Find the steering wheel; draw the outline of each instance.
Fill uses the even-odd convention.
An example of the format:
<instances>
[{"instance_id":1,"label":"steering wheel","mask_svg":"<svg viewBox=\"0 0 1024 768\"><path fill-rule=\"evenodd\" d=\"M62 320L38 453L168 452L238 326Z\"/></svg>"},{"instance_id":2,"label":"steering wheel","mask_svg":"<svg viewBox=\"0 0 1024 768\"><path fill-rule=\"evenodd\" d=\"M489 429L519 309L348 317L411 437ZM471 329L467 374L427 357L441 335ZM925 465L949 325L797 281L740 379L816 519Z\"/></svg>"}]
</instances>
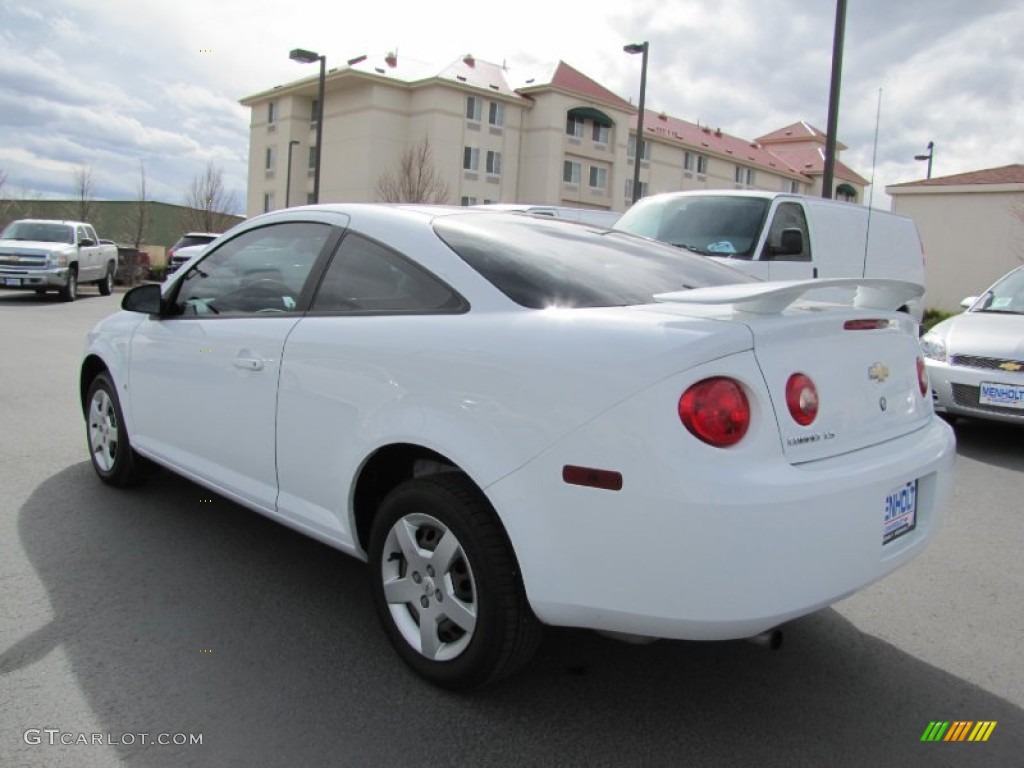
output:
<instances>
[{"instance_id":1,"label":"steering wheel","mask_svg":"<svg viewBox=\"0 0 1024 768\"><path fill-rule=\"evenodd\" d=\"M219 311L232 310L258 313L273 312L285 312L296 305L296 297L292 288L282 281L271 278L260 278L241 285L237 288L217 298L215 302ZM291 308L287 300L291 301ZM281 306L272 306L277 303Z\"/></svg>"}]
</instances>

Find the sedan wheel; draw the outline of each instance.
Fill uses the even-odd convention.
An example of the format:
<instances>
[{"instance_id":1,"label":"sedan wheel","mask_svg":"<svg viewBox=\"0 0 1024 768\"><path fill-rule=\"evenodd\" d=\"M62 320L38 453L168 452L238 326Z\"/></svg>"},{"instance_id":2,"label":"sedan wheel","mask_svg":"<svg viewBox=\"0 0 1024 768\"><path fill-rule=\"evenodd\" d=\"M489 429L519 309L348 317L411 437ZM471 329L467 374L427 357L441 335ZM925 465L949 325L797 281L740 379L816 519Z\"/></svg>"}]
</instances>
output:
<instances>
[{"instance_id":1,"label":"sedan wheel","mask_svg":"<svg viewBox=\"0 0 1024 768\"><path fill-rule=\"evenodd\" d=\"M397 652L415 671L438 685L453 689L473 689L512 673L530 659L540 638L540 625L529 609L509 543L487 500L463 474L449 473L411 480L398 487L382 503L370 537L372 587L377 611Z\"/></svg>"},{"instance_id":2,"label":"sedan wheel","mask_svg":"<svg viewBox=\"0 0 1024 768\"><path fill-rule=\"evenodd\" d=\"M117 486L132 485L138 478L134 453L130 446L115 388L107 373L100 373L93 381L87 396L87 434L90 456L97 475L106 483Z\"/></svg>"}]
</instances>

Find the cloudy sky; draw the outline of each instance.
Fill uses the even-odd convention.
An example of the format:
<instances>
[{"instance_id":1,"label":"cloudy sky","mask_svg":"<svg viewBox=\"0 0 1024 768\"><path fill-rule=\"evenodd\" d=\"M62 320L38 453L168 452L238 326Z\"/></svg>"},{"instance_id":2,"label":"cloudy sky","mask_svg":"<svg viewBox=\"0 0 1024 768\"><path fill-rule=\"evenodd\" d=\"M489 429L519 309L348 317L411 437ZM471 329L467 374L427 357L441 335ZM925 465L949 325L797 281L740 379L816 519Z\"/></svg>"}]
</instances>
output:
<instances>
[{"instance_id":1,"label":"cloudy sky","mask_svg":"<svg viewBox=\"0 0 1024 768\"><path fill-rule=\"evenodd\" d=\"M0 171L7 174L6 194L69 197L75 168L90 166L99 199L132 199L142 160L151 198L179 204L191 180L212 158L224 171L226 184L244 201L249 119L238 98L313 73L314 68L288 61L288 50L299 46L325 54L331 67L358 55L398 50L399 55L441 64L467 53L514 68L562 59L629 100L638 97L640 59L622 52L622 44L650 40L647 107L751 139L800 119L826 128L835 0L642 0L578 3L525 0L505 4L412 0L360 4L338 0L173 0L0 0ZM875 183L874 204L888 207L885 185L924 178L925 164L912 159L935 141L934 177L1024 161L1024 4L1015 0L851 0L848 10L838 137L848 148L842 159ZM882 104L875 169L872 164L879 90Z\"/></svg>"}]
</instances>

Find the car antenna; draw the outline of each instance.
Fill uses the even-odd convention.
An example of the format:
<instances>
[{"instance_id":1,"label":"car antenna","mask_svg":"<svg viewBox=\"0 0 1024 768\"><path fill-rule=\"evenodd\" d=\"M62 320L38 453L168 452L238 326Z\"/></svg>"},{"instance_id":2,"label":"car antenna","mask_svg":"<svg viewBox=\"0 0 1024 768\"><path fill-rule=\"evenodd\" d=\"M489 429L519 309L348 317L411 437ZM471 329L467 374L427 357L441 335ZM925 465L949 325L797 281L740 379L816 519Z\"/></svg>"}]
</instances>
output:
<instances>
[{"instance_id":1,"label":"car antenna","mask_svg":"<svg viewBox=\"0 0 1024 768\"><path fill-rule=\"evenodd\" d=\"M864 255L862 265L862 277L866 277L866 264L868 256L870 232L871 219L873 207L873 197L875 186L875 175L877 152L879 129L881 104L882 98L882 88L879 86L876 114L876 122L874 138L872 162L871 179L868 206L868 213L864 249Z\"/></svg>"}]
</instances>

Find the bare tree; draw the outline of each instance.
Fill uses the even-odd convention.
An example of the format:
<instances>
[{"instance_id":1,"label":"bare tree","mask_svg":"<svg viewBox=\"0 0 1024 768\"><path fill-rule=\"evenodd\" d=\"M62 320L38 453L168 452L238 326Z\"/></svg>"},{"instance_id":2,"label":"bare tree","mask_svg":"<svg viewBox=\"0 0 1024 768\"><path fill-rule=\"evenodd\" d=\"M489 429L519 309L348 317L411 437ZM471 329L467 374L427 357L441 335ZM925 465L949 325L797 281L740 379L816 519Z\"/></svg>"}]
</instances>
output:
<instances>
[{"instance_id":1,"label":"bare tree","mask_svg":"<svg viewBox=\"0 0 1024 768\"><path fill-rule=\"evenodd\" d=\"M449 185L445 182L433 160L432 149L428 138L424 137L419 143L404 150L398 161L396 169L386 171L377 179L376 196L379 201L395 203L425 203L442 204L447 202L450 194Z\"/></svg>"},{"instance_id":2,"label":"bare tree","mask_svg":"<svg viewBox=\"0 0 1024 768\"><path fill-rule=\"evenodd\" d=\"M0 230L12 221L21 218L30 218L34 212L34 201L42 197L37 193L33 194L23 191L18 191L10 185L10 177L6 170L0 169Z\"/></svg>"},{"instance_id":3,"label":"bare tree","mask_svg":"<svg viewBox=\"0 0 1024 768\"><path fill-rule=\"evenodd\" d=\"M8 198L10 191L7 185L8 178L8 174L6 170L0 168L0 228L5 227L8 222L14 219L13 210L15 206L15 201Z\"/></svg>"},{"instance_id":4,"label":"bare tree","mask_svg":"<svg viewBox=\"0 0 1024 768\"><path fill-rule=\"evenodd\" d=\"M128 286L134 285L138 276L139 252L142 243L146 240L148 233L148 204L145 167L143 162L140 158L139 163L139 178L136 188L136 194L134 203L125 217L122 227L121 241L132 244L133 250L131 257L131 267L128 271Z\"/></svg>"},{"instance_id":5,"label":"bare tree","mask_svg":"<svg viewBox=\"0 0 1024 768\"><path fill-rule=\"evenodd\" d=\"M187 209L183 215L182 225L186 230L216 233L223 232L233 223L230 217L237 209L237 201L234 192L226 192L223 181L223 172L211 159L203 172L195 176L185 196L185 205Z\"/></svg>"},{"instance_id":6,"label":"bare tree","mask_svg":"<svg viewBox=\"0 0 1024 768\"><path fill-rule=\"evenodd\" d=\"M79 221L92 223L94 209L94 184L91 166L81 166L73 171L73 198L69 218Z\"/></svg>"}]
</instances>

